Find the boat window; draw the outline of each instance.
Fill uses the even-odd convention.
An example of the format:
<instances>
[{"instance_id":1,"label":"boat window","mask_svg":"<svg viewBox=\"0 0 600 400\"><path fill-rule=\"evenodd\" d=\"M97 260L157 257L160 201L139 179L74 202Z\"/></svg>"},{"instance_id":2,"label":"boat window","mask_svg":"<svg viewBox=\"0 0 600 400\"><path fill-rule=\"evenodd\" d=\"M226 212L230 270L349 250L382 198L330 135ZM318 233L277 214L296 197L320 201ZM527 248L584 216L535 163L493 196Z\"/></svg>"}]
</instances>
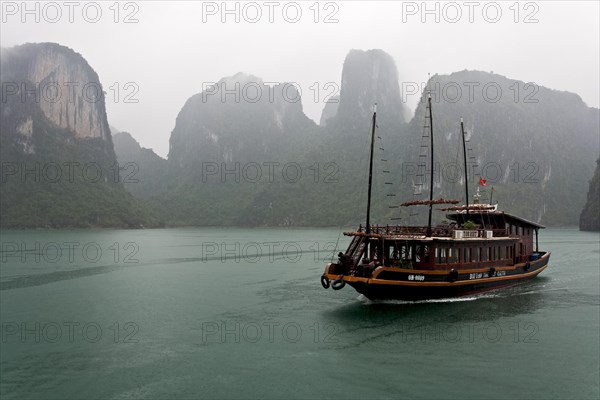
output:
<instances>
[{"instance_id":1,"label":"boat window","mask_svg":"<svg viewBox=\"0 0 600 400\"><path fill-rule=\"evenodd\" d=\"M443 248L436 248L436 253L438 253L438 258L437 256L438 262L437 260L438 264L445 264L446 262L446 255L447 249L442 247ZM439 253L438 251L439 249Z\"/></svg>"},{"instance_id":2,"label":"boat window","mask_svg":"<svg viewBox=\"0 0 600 400\"><path fill-rule=\"evenodd\" d=\"M407 244L408 245L402 245L401 248L401 258L405 260L412 260L412 257L411 246Z\"/></svg>"},{"instance_id":3,"label":"boat window","mask_svg":"<svg viewBox=\"0 0 600 400\"><path fill-rule=\"evenodd\" d=\"M386 256L389 260L396 261L400 258L399 257L396 241L392 243L386 243L386 250L385 252Z\"/></svg>"},{"instance_id":4,"label":"boat window","mask_svg":"<svg viewBox=\"0 0 600 400\"><path fill-rule=\"evenodd\" d=\"M487 248L483 247L485 248L481 248L481 261L487 261L488 259L488 253Z\"/></svg>"},{"instance_id":5,"label":"boat window","mask_svg":"<svg viewBox=\"0 0 600 400\"><path fill-rule=\"evenodd\" d=\"M457 263L458 261L458 249L454 248L450 248L452 249L449 249L449 262L452 263Z\"/></svg>"}]
</instances>

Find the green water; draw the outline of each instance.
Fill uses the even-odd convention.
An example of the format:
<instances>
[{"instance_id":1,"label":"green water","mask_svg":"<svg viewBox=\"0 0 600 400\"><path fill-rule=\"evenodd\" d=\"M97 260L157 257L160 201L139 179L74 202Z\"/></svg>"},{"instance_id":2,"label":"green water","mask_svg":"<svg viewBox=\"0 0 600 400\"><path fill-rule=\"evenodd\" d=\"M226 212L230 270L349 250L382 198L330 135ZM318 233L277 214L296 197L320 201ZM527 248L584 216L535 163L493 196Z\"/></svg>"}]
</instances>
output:
<instances>
[{"instance_id":1,"label":"green water","mask_svg":"<svg viewBox=\"0 0 600 400\"><path fill-rule=\"evenodd\" d=\"M348 287L340 291L324 290L319 282L325 260L330 258L335 246L345 247L348 241L333 229L205 229L124 231L1 232L0 307L1 316L0 397L20 399L243 398L372 398L472 398L597 399L600 395L600 274L600 236L596 233L549 229L541 232L540 249L552 251L549 268L532 282L500 292L460 300L415 303L367 301Z\"/></svg>"}]
</instances>

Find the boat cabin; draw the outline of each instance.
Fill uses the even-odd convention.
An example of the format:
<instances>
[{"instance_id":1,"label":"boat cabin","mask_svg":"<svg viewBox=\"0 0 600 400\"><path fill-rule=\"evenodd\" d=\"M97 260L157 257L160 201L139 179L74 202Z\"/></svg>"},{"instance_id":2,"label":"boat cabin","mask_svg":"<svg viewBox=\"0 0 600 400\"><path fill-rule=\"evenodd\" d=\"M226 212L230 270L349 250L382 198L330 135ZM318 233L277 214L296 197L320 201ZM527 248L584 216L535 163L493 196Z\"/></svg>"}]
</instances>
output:
<instances>
[{"instance_id":1,"label":"boat cabin","mask_svg":"<svg viewBox=\"0 0 600 400\"><path fill-rule=\"evenodd\" d=\"M351 269L366 276L378 266L422 270L475 269L508 266L537 259L538 243L537 236L538 230L545 227L536 223L502 212L480 212L458 212L446 215L452 223L436 226L431 231L431 235L427 235L427 227L376 226L371 228L368 235L362 227L356 232L347 232L345 235L354 237L346 253L340 256L340 264L344 270Z\"/></svg>"}]
</instances>

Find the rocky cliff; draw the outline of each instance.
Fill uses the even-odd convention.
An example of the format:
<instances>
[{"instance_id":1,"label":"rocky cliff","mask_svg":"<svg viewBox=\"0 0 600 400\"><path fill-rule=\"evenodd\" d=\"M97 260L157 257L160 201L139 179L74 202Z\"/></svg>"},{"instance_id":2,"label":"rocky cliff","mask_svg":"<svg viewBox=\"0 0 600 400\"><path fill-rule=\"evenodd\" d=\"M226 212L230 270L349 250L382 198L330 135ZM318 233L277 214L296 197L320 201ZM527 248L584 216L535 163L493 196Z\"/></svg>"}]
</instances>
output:
<instances>
[{"instance_id":1,"label":"rocky cliff","mask_svg":"<svg viewBox=\"0 0 600 400\"><path fill-rule=\"evenodd\" d=\"M0 227L63 227L114 226L135 227L145 224L145 219L132 196L125 191L121 183L106 114L103 91L98 76L81 55L68 48L52 43L22 45L2 50L0 77L2 85L2 99L0 115L2 129L0 133L2 168L2 179L0 183L0 200L1 206Z\"/></svg>"},{"instance_id":2,"label":"rocky cliff","mask_svg":"<svg viewBox=\"0 0 600 400\"><path fill-rule=\"evenodd\" d=\"M328 125L340 125L340 129L351 131L355 129L363 131L369 124L374 104L377 103L377 109L380 115L379 121L382 126L400 126L404 121L404 109L400 92L397 68L393 58L382 50L351 50L344 61L341 83L339 104L337 108L335 118L329 118ZM323 111L330 113L329 109Z\"/></svg>"},{"instance_id":3,"label":"rocky cliff","mask_svg":"<svg viewBox=\"0 0 600 400\"><path fill-rule=\"evenodd\" d=\"M593 177L589 184L589 190L587 196L587 201L580 216L580 222L579 224L580 230L587 231L600 231L600 159L598 159L596 169Z\"/></svg>"},{"instance_id":4,"label":"rocky cliff","mask_svg":"<svg viewBox=\"0 0 600 400\"><path fill-rule=\"evenodd\" d=\"M3 81L8 99L12 96L22 99L28 98L36 102L45 117L56 126L73 132L77 138L98 138L110 141L110 130L107 122L103 91L98 75L81 55L68 48L52 43L28 44L11 48L3 49L2 56ZM30 117L21 125L20 131L31 131Z\"/></svg>"}]
</instances>

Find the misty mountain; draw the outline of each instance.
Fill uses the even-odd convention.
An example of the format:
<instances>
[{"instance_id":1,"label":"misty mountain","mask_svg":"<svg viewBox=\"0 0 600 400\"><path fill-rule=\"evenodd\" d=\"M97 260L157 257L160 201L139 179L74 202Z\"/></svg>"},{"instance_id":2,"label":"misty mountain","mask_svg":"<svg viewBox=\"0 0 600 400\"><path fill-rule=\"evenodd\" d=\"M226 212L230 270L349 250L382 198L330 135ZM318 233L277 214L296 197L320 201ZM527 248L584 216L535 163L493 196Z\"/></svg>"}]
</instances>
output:
<instances>
[{"instance_id":1,"label":"misty mountain","mask_svg":"<svg viewBox=\"0 0 600 400\"><path fill-rule=\"evenodd\" d=\"M372 110L377 102L377 126L374 158L373 223L415 223L419 220L398 204L427 196L429 139L425 103L429 93L432 97L436 165L435 196L465 200L460 133L460 117L464 118L468 140L469 184L472 195L481 176L488 181L482 191L483 201L498 200L502 209L550 225L573 225L579 220L600 143L599 110L585 105L579 96L479 71L465 71L432 77L411 121L405 122L396 66L392 58L381 50L351 51L344 62L339 98L326 106L318 126L303 113L301 96L292 84L267 85L258 77L241 73L224 79L187 99L175 121L167 161L141 145L126 131L111 136L99 78L80 54L56 44L30 44L2 50L2 132L1 227L123 226L128 227L166 225L322 226L357 225L364 222ZM444 218L443 213L435 212L438 221Z\"/></svg>"},{"instance_id":2,"label":"misty mountain","mask_svg":"<svg viewBox=\"0 0 600 400\"><path fill-rule=\"evenodd\" d=\"M148 155L143 159L126 149L126 142L114 141L120 161L139 160L139 170L158 171L141 177L137 193L157 193L154 199L147 199L152 208L161 215L166 223L174 225L271 225L309 223L293 209L301 209L304 189L299 179L306 179L311 157L307 154L318 133L317 125L303 113L300 95L293 85L285 83L273 86L267 85L260 78L240 73L220 80L217 84L189 98L178 115L170 140L170 148L166 170L161 174L162 164Z\"/></svg>"},{"instance_id":3,"label":"misty mountain","mask_svg":"<svg viewBox=\"0 0 600 400\"><path fill-rule=\"evenodd\" d=\"M580 225L579 223L580 230L589 231L600 231L600 159L598 159L596 169L593 177L589 184L589 190L587 196L587 201L580 216Z\"/></svg>"},{"instance_id":4,"label":"misty mountain","mask_svg":"<svg viewBox=\"0 0 600 400\"><path fill-rule=\"evenodd\" d=\"M262 80L254 76L239 73L234 76L222 79L212 87L188 99L177 117L175 127L170 138L169 163L183 169L200 168L199 162L257 162L268 159L289 147L299 136L306 135L316 129L316 125L303 113L300 94L292 84L287 83L271 86L264 84Z\"/></svg>"},{"instance_id":5,"label":"misty mountain","mask_svg":"<svg viewBox=\"0 0 600 400\"><path fill-rule=\"evenodd\" d=\"M282 84L272 87L264 84L260 78L251 75L239 74L221 80L213 87L191 97L182 108L171 136L168 160L168 176L163 191L156 198L153 209L161 214L166 222L177 225L197 224L202 225L230 224L241 225L335 225L361 222L367 181L356 177L364 177L368 159L368 143L370 120L374 101L382 112L381 132L389 134L405 127L396 66L390 56L381 51L352 51L345 61L339 104L333 102L328 106L329 116L326 128L318 127L302 111L301 99L292 85ZM119 154L121 143L114 141Z\"/></svg>"},{"instance_id":6,"label":"misty mountain","mask_svg":"<svg viewBox=\"0 0 600 400\"><path fill-rule=\"evenodd\" d=\"M167 160L156 154L153 150L141 147L139 143L127 132L119 132L113 135L114 148L120 169L120 178L127 191L138 197L150 197L161 191L163 186L168 177L167 172Z\"/></svg>"},{"instance_id":7,"label":"misty mountain","mask_svg":"<svg viewBox=\"0 0 600 400\"><path fill-rule=\"evenodd\" d=\"M1 206L0 227L76 227L99 226L138 227L147 223L144 212L139 209L136 201L119 182L119 173L106 115L103 90L98 76L81 55L68 48L52 43L20 45L2 50L0 79L2 83L0 154L2 161L2 178L0 182L0 200Z\"/></svg>"},{"instance_id":8,"label":"misty mountain","mask_svg":"<svg viewBox=\"0 0 600 400\"><path fill-rule=\"evenodd\" d=\"M492 186L494 187L493 202L498 201L501 208L532 220L555 225L572 225L576 223L586 198L587 184L593 172L590 167L597 158L600 145L599 109L588 107L576 94L558 91L493 74L479 71L462 71L448 75L435 75L428 84L432 97L436 162L436 195L464 200L464 190L460 128L460 117L464 118L468 141L469 181L471 195L475 190L480 176L488 181L484 192L484 200L490 200ZM405 145L404 160L418 162L423 143L428 144L428 136L423 138L426 110L426 92L418 105L410 127L410 139ZM412 184L418 174L405 167L403 179ZM428 193L429 183L425 179L423 190ZM462 173L455 178L457 169ZM414 192L406 188L405 193Z\"/></svg>"},{"instance_id":9,"label":"misty mountain","mask_svg":"<svg viewBox=\"0 0 600 400\"><path fill-rule=\"evenodd\" d=\"M388 54L381 50L351 50L344 61L341 82L339 102L335 115L329 118L320 119L336 130L354 132L363 132L369 128L374 104L377 103L377 109L380 115L379 119L382 125L393 126L401 126L404 121L404 109L400 92L397 67L392 57ZM323 112L331 114L331 107Z\"/></svg>"},{"instance_id":10,"label":"misty mountain","mask_svg":"<svg viewBox=\"0 0 600 400\"><path fill-rule=\"evenodd\" d=\"M432 96L434 121L435 173L435 197L455 198L464 201L464 186L460 118L464 118L467 137L470 198L481 176L488 181L482 192L482 201L494 200L503 209L546 224L573 225L585 201L586 185L591 176L590 161L598 157L598 110L586 106L577 95L553 90L481 71L466 71L432 77L411 122L405 123L396 67L390 56L379 50L365 52L352 50L344 62L339 102L328 104L323 111L321 126L317 126L304 115L300 102L288 102L282 91L283 84L271 89L257 77L241 74L221 80L218 85L190 98L182 108L171 136L167 177L161 186L155 182L165 175L157 171L147 189L142 181L136 191L147 196L159 187L164 189L150 202L166 223L177 225L343 225L364 223L372 107L377 102L378 117L374 159L373 215L375 223L423 223L424 210L417 214L398 206L401 202L428 197L429 137L425 104L428 94ZM271 98L231 94L246 87L272 93ZM293 181L281 170L293 162L304 178ZM155 163L151 159L140 162L140 169L156 170L164 167L142 166ZM436 211L435 220L441 221L445 214ZM256 166L261 179L255 179Z\"/></svg>"}]
</instances>

